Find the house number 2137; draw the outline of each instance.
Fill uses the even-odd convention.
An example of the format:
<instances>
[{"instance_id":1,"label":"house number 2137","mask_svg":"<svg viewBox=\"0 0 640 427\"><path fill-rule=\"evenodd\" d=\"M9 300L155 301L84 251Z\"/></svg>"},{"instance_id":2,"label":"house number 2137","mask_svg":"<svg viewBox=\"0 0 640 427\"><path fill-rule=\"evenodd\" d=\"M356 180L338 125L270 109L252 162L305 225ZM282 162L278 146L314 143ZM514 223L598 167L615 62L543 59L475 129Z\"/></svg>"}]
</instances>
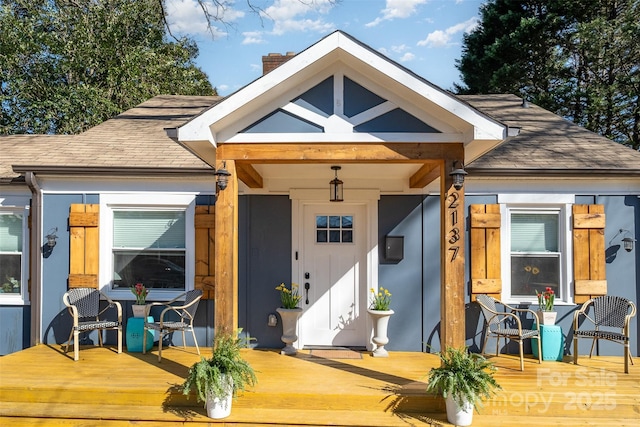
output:
<instances>
[{"instance_id":1,"label":"house number 2137","mask_svg":"<svg viewBox=\"0 0 640 427\"><path fill-rule=\"evenodd\" d=\"M453 262L456 258L459 252L460 246L456 244L461 238L458 222L459 193L453 192L447 196L447 210L449 220L448 235L447 233L449 246L448 249L452 253L450 261Z\"/></svg>"}]
</instances>

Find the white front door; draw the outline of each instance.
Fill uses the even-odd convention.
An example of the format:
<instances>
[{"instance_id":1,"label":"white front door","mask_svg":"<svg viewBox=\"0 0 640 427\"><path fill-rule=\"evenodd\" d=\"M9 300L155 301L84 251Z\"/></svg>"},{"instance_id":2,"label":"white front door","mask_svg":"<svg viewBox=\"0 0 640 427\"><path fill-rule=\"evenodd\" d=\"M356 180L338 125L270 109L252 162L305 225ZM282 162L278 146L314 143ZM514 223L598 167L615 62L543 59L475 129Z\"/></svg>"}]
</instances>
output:
<instances>
[{"instance_id":1,"label":"white front door","mask_svg":"<svg viewBox=\"0 0 640 427\"><path fill-rule=\"evenodd\" d=\"M345 346L365 346L368 340L366 311L367 301L367 210L365 204L330 203L322 204L306 204L302 203L302 243L303 247L299 275L299 282L302 298L300 306L304 309L299 322L299 348L306 345Z\"/></svg>"}]
</instances>

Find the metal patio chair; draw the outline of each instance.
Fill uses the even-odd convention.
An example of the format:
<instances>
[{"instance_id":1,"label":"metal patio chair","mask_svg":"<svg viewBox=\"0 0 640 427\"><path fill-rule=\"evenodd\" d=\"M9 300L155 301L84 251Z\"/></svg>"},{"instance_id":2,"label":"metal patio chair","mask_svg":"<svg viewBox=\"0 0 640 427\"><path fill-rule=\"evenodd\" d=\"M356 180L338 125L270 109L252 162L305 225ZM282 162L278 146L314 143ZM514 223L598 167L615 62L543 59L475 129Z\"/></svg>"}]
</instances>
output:
<instances>
[{"instance_id":1,"label":"metal patio chair","mask_svg":"<svg viewBox=\"0 0 640 427\"><path fill-rule=\"evenodd\" d=\"M99 345L103 347L102 330L117 330L118 334L118 353L122 353L122 308L120 303L112 300L102 292L95 288L71 288L63 296L63 301L73 318L73 326L66 345L65 354L68 352L69 345L73 337L74 349L74 361L79 360L79 334L82 332L98 331L98 337ZM117 320L112 320L101 318L102 314L111 308L115 308L117 313ZM100 310L100 303L101 297L109 303L104 309Z\"/></svg>"},{"instance_id":2,"label":"metal patio chair","mask_svg":"<svg viewBox=\"0 0 640 427\"><path fill-rule=\"evenodd\" d=\"M636 315L636 307L632 301L622 297L605 295L589 299L583 304L581 308L574 313L573 328L574 326L573 342L574 364L578 364L578 339L583 338L593 339L589 357L591 357L597 341L603 339L624 345L624 369L625 373L629 373L629 360L633 364L632 357L630 351L630 334L629 327L630 319ZM579 329L581 316L589 320L593 325L593 329ZM587 313L592 306L593 309L591 318Z\"/></svg>"},{"instance_id":3,"label":"metal patio chair","mask_svg":"<svg viewBox=\"0 0 640 427\"><path fill-rule=\"evenodd\" d=\"M200 355L198 344L193 326L193 322L199 302L202 297L202 290L192 290L182 294L170 301L162 303L158 302L151 303L147 307L147 315L153 306L167 306L161 313L158 321L148 322L148 317L145 316L143 339L143 353L146 353L147 330L154 330L159 331L158 360L160 363L161 357L163 340L164 336L176 331L182 331L183 347L185 347L185 331L189 331L193 334L194 341L198 355ZM176 313L180 320L171 320L170 317L169 313ZM180 305L171 305L184 298L184 303ZM167 320L164 319L166 314Z\"/></svg>"},{"instance_id":4,"label":"metal patio chair","mask_svg":"<svg viewBox=\"0 0 640 427\"><path fill-rule=\"evenodd\" d=\"M508 338L519 343L520 370L524 371L523 341L526 339L536 338L538 349L538 362L541 363L542 356L539 323L536 313L532 310L515 308L508 305L487 295L477 295L477 300L482 310L485 320L486 334L482 349L482 354L484 355L487 342L490 336L495 336L496 340L496 355L499 355L499 343L500 337L504 337L506 346ZM536 324L536 329L523 329L521 320L519 314L528 312L532 314ZM504 310L499 310L498 305L504 306Z\"/></svg>"}]
</instances>

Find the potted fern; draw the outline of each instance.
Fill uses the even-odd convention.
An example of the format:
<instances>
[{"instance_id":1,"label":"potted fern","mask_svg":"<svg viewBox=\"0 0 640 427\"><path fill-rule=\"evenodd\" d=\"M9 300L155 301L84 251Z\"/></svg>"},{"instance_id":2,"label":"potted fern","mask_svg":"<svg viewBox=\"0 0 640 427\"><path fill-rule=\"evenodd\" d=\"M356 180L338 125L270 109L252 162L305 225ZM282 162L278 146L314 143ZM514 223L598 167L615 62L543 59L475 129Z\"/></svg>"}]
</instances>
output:
<instances>
[{"instance_id":1,"label":"potted fern","mask_svg":"<svg viewBox=\"0 0 640 427\"><path fill-rule=\"evenodd\" d=\"M482 406L482 400L491 397L495 390L501 388L493 376L496 369L494 365L479 354L471 353L465 348L460 349L448 347L445 351L438 354L441 360L441 367L430 369L427 391L437 393L443 396L446 402L447 419L450 423L460 426L466 426L471 425L474 408L478 412L478 406Z\"/></svg>"},{"instance_id":2,"label":"potted fern","mask_svg":"<svg viewBox=\"0 0 640 427\"><path fill-rule=\"evenodd\" d=\"M212 357L207 359L203 358L190 367L187 377L182 386L183 394L189 395L191 391L195 390L198 402L205 402L208 417L217 419L228 417L231 412L232 399L237 397L239 391L244 391L247 386L254 386L257 380L254 370L247 361L242 358L240 350L244 347L243 342L238 336L240 331L234 334L226 333L217 334L214 340Z\"/></svg>"}]
</instances>

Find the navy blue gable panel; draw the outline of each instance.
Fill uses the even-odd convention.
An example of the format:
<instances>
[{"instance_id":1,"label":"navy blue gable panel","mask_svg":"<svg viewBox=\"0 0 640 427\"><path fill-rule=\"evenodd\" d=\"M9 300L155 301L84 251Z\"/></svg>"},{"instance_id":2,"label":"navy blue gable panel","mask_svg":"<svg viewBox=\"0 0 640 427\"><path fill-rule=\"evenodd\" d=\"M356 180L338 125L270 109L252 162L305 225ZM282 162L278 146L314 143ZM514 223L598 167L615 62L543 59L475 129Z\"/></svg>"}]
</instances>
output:
<instances>
[{"instance_id":1,"label":"navy blue gable panel","mask_svg":"<svg viewBox=\"0 0 640 427\"><path fill-rule=\"evenodd\" d=\"M441 132L418 119L414 116L398 108L359 125L354 128L354 132L367 132L371 133L380 132L429 133L439 133Z\"/></svg>"},{"instance_id":2,"label":"navy blue gable panel","mask_svg":"<svg viewBox=\"0 0 640 427\"><path fill-rule=\"evenodd\" d=\"M295 99L292 102L298 105L305 106L302 104L306 103L314 107L327 116L332 115L333 111L334 98L333 93L333 81L334 83L333 75Z\"/></svg>"},{"instance_id":3,"label":"navy blue gable panel","mask_svg":"<svg viewBox=\"0 0 640 427\"><path fill-rule=\"evenodd\" d=\"M279 109L251 125L240 133L280 133L284 132L299 133L320 133L324 132L323 127L311 123L301 118Z\"/></svg>"},{"instance_id":4,"label":"navy blue gable panel","mask_svg":"<svg viewBox=\"0 0 640 427\"><path fill-rule=\"evenodd\" d=\"M386 101L374 93L363 87L346 77L345 76L343 81L344 87L344 114L348 117L352 117L360 113L370 109Z\"/></svg>"}]
</instances>

